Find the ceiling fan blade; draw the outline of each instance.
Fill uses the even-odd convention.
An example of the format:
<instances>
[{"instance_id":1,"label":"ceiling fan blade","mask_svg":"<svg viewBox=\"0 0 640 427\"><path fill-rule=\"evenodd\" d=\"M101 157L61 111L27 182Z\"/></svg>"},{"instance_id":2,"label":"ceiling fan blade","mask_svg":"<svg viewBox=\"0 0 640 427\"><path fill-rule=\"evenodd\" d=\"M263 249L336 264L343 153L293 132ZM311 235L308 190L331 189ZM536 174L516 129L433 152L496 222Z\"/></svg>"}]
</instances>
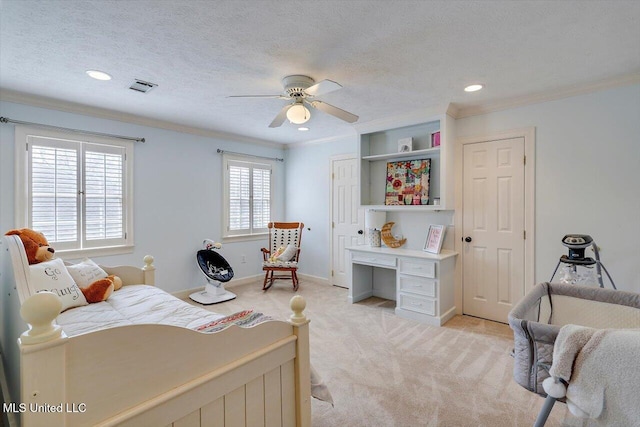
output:
<instances>
[{"instance_id":1,"label":"ceiling fan blade","mask_svg":"<svg viewBox=\"0 0 640 427\"><path fill-rule=\"evenodd\" d=\"M291 98L281 95L241 95L237 96L227 96L227 98L265 98L284 99L289 99Z\"/></svg>"},{"instance_id":2,"label":"ceiling fan blade","mask_svg":"<svg viewBox=\"0 0 640 427\"><path fill-rule=\"evenodd\" d=\"M321 101L312 101L308 103L313 107L347 122L352 123L356 122L359 118L358 116L341 109L332 105L325 103Z\"/></svg>"},{"instance_id":3,"label":"ceiling fan blade","mask_svg":"<svg viewBox=\"0 0 640 427\"><path fill-rule=\"evenodd\" d=\"M330 80L323 80L304 90L307 95L312 96L319 96L343 88L340 84L334 81Z\"/></svg>"},{"instance_id":4,"label":"ceiling fan blade","mask_svg":"<svg viewBox=\"0 0 640 427\"><path fill-rule=\"evenodd\" d=\"M286 115L287 111L295 104L289 104L284 107L281 110L268 127L273 128L280 127L284 122L287 117Z\"/></svg>"}]
</instances>

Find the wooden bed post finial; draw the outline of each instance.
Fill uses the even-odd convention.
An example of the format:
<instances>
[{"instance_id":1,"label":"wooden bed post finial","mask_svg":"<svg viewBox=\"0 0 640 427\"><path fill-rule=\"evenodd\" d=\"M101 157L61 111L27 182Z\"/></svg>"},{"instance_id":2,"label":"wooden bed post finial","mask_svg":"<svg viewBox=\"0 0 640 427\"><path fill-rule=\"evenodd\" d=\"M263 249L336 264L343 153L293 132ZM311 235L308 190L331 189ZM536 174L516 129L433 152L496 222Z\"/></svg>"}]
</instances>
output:
<instances>
[{"instance_id":1,"label":"wooden bed post finial","mask_svg":"<svg viewBox=\"0 0 640 427\"><path fill-rule=\"evenodd\" d=\"M155 266L153 265L154 257L150 255L146 255L143 259L145 264L142 268L144 275L144 283L148 285L155 285Z\"/></svg>"},{"instance_id":2,"label":"wooden bed post finial","mask_svg":"<svg viewBox=\"0 0 640 427\"><path fill-rule=\"evenodd\" d=\"M153 270L155 269L154 265L153 267L154 257L150 255L146 255L143 259L145 265L143 268L144 271Z\"/></svg>"},{"instance_id":3,"label":"wooden bed post finial","mask_svg":"<svg viewBox=\"0 0 640 427\"><path fill-rule=\"evenodd\" d=\"M290 321L295 324L303 324L309 322L303 312L306 306L306 302L302 296L296 295L291 298L290 303L290 307L293 313L290 316Z\"/></svg>"},{"instance_id":4,"label":"wooden bed post finial","mask_svg":"<svg viewBox=\"0 0 640 427\"><path fill-rule=\"evenodd\" d=\"M54 323L62 308L62 303L59 297L52 292L44 291L35 294L27 298L22 305L20 309L20 314L23 320L30 325L30 329L21 334L21 342L26 345L40 343L52 340L60 337L62 333L62 328Z\"/></svg>"}]
</instances>

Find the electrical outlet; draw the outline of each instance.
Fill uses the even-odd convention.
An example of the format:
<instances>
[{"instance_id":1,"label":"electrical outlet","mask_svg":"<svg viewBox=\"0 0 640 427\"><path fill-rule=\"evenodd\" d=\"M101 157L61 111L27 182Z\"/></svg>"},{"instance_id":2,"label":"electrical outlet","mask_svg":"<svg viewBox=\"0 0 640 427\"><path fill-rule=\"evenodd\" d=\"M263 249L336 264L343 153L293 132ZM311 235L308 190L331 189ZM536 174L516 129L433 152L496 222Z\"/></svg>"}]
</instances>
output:
<instances>
[{"instance_id":1,"label":"electrical outlet","mask_svg":"<svg viewBox=\"0 0 640 427\"><path fill-rule=\"evenodd\" d=\"M246 257L245 255L241 255L241 263L246 263Z\"/></svg>"}]
</instances>

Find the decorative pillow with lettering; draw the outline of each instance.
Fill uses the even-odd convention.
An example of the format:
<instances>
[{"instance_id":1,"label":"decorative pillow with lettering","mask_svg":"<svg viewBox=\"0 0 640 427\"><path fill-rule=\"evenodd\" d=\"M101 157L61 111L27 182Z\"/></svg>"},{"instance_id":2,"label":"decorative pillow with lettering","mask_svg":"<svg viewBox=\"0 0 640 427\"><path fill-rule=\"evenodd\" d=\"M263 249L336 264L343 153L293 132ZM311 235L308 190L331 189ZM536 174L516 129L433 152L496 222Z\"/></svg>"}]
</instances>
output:
<instances>
[{"instance_id":1,"label":"decorative pillow with lettering","mask_svg":"<svg viewBox=\"0 0 640 427\"><path fill-rule=\"evenodd\" d=\"M79 288L85 288L97 280L105 278L109 275L92 260L86 257L82 262L72 265L67 265L66 268Z\"/></svg>"},{"instance_id":2,"label":"decorative pillow with lettering","mask_svg":"<svg viewBox=\"0 0 640 427\"><path fill-rule=\"evenodd\" d=\"M64 262L60 259L52 259L52 260L36 264L30 265L30 285L35 292L46 291L50 291L59 296L62 302L62 311L75 307L88 304L83 294L65 267Z\"/></svg>"}]
</instances>

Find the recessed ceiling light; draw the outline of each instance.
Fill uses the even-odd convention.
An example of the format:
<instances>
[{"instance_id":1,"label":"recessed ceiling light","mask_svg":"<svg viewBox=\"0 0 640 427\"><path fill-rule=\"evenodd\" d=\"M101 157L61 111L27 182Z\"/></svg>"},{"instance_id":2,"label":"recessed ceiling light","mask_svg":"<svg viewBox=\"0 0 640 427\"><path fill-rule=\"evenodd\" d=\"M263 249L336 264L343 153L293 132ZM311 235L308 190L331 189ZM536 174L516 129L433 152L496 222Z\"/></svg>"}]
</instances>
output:
<instances>
[{"instance_id":1,"label":"recessed ceiling light","mask_svg":"<svg viewBox=\"0 0 640 427\"><path fill-rule=\"evenodd\" d=\"M91 77L95 79L104 81L111 80L112 76L104 72L96 70L87 70L86 73Z\"/></svg>"},{"instance_id":2,"label":"recessed ceiling light","mask_svg":"<svg viewBox=\"0 0 640 427\"><path fill-rule=\"evenodd\" d=\"M464 91L469 92L474 92L483 89L484 85L482 84L473 84L464 88Z\"/></svg>"},{"instance_id":3,"label":"recessed ceiling light","mask_svg":"<svg viewBox=\"0 0 640 427\"><path fill-rule=\"evenodd\" d=\"M308 131L311 129L307 127L299 127L298 130L301 131Z\"/></svg>"}]
</instances>

